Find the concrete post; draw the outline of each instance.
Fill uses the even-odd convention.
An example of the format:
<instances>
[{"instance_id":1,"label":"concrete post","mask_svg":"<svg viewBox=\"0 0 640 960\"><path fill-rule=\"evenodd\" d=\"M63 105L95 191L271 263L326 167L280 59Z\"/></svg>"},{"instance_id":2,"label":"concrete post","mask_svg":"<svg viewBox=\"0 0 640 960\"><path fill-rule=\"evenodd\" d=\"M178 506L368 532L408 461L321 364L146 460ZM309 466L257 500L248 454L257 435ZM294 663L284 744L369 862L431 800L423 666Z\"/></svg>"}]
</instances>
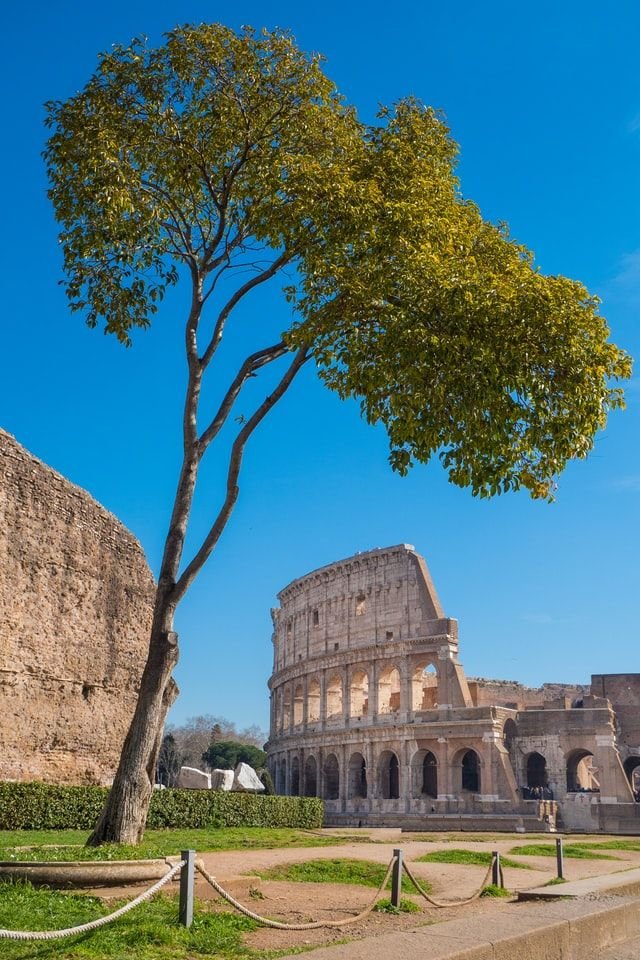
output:
<instances>
[{"instance_id":1,"label":"concrete post","mask_svg":"<svg viewBox=\"0 0 640 960\"><path fill-rule=\"evenodd\" d=\"M181 871L180 880L179 922L187 928L191 926L193 919L194 889L194 882L195 850L187 850L181 852L181 859L186 862Z\"/></svg>"}]
</instances>

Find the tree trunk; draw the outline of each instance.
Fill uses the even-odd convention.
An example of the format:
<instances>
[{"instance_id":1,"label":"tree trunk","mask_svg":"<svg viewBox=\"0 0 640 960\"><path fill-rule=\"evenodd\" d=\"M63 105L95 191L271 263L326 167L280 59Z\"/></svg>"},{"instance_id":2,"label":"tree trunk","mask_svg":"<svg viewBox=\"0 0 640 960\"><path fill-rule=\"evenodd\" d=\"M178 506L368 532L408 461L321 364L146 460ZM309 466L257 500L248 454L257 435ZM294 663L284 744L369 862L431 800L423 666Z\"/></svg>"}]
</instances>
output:
<instances>
[{"instance_id":1,"label":"tree trunk","mask_svg":"<svg viewBox=\"0 0 640 960\"><path fill-rule=\"evenodd\" d=\"M177 695L177 687L171 675L178 659L177 635L173 631L173 607L162 597L158 595L149 648L149 655L141 680L139 695L133 718L123 748L116 776L100 818L86 844L94 846L107 842L138 844L143 836L155 779L156 763L166 716Z\"/></svg>"}]
</instances>

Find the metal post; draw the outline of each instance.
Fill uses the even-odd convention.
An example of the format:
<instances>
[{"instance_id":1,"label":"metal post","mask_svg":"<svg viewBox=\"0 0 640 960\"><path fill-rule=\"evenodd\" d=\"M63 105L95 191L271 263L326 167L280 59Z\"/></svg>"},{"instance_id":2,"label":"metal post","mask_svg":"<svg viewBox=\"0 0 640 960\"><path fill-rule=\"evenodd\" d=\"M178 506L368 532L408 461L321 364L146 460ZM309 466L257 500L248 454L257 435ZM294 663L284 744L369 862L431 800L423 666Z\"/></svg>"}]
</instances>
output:
<instances>
[{"instance_id":1,"label":"metal post","mask_svg":"<svg viewBox=\"0 0 640 960\"><path fill-rule=\"evenodd\" d=\"M563 842L562 838L556 838L556 850L557 872L557 877L560 879L564 879L564 865L563 846Z\"/></svg>"},{"instance_id":2,"label":"metal post","mask_svg":"<svg viewBox=\"0 0 640 960\"><path fill-rule=\"evenodd\" d=\"M392 878L392 882L391 903L393 907L400 908L401 896L402 877L403 865L403 854L401 849L395 849L393 852L396 859L393 867Z\"/></svg>"},{"instance_id":3,"label":"metal post","mask_svg":"<svg viewBox=\"0 0 640 960\"><path fill-rule=\"evenodd\" d=\"M194 874L195 858L196 854L195 850L187 850L181 852L181 859L186 862L181 871L180 882L179 922L187 928L191 926L193 919L194 891Z\"/></svg>"},{"instance_id":4,"label":"metal post","mask_svg":"<svg viewBox=\"0 0 640 960\"><path fill-rule=\"evenodd\" d=\"M501 874L500 861L500 853L497 851L492 851L492 856L493 860L492 865L492 884L497 887L501 887L500 872Z\"/></svg>"}]
</instances>

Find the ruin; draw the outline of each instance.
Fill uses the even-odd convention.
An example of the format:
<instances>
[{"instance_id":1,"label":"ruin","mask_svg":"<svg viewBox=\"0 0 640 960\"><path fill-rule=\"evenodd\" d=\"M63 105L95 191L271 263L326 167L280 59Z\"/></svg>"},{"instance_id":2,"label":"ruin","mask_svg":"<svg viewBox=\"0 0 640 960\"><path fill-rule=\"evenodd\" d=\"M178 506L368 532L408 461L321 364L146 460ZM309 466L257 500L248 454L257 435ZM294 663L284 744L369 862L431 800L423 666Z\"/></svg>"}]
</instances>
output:
<instances>
[{"instance_id":1,"label":"ruin","mask_svg":"<svg viewBox=\"0 0 640 960\"><path fill-rule=\"evenodd\" d=\"M146 657L155 585L141 547L129 531L84 491L39 461L6 432L0 432L0 780L36 780L59 783L111 783L137 696L137 686Z\"/></svg>"},{"instance_id":2,"label":"ruin","mask_svg":"<svg viewBox=\"0 0 640 960\"><path fill-rule=\"evenodd\" d=\"M423 558L408 544L364 552L324 567L292 582L279 593L280 607L273 610L274 667L269 683L271 694L270 738L266 750L278 793L324 797L327 823L337 825L400 825L408 829L545 830L640 833L640 803L634 802L634 777L640 776L640 674L593 675L590 685L546 684L535 690L515 682L467 678L459 659L458 624L444 613Z\"/></svg>"}]
</instances>

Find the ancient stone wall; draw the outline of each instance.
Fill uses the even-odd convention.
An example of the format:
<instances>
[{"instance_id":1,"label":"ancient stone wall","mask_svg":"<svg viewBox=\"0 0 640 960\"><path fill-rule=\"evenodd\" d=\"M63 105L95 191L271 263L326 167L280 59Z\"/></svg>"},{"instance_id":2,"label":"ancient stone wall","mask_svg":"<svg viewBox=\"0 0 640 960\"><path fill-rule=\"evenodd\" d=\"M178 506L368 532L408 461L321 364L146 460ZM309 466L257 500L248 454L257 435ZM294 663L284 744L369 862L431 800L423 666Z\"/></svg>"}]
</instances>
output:
<instances>
[{"instance_id":1,"label":"ancient stone wall","mask_svg":"<svg viewBox=\"0 0 640 960\"><path fill-rule=\"evenodd\" d=\"M468 678L469 689L474 704L478 706L494 704L520 710L542 707L557 708L571 707L574 702L590 693L590 685L547 683L537 688L528 687L516 681L479 678Z\"/></svg>"},{"instance_id":2,"label":"ancient stone wall","mask_svg":"<svg viewBox=\"0 0 640 960\"><path fill-rule=\"evenodd\" d=\"M154 583L141 547L125 527L90 496L36 459L5 432L0 430L0 780L40 780L62 783L108 783L112 777L134 706L148 638Z\"/></svg>"}]
</instances>

